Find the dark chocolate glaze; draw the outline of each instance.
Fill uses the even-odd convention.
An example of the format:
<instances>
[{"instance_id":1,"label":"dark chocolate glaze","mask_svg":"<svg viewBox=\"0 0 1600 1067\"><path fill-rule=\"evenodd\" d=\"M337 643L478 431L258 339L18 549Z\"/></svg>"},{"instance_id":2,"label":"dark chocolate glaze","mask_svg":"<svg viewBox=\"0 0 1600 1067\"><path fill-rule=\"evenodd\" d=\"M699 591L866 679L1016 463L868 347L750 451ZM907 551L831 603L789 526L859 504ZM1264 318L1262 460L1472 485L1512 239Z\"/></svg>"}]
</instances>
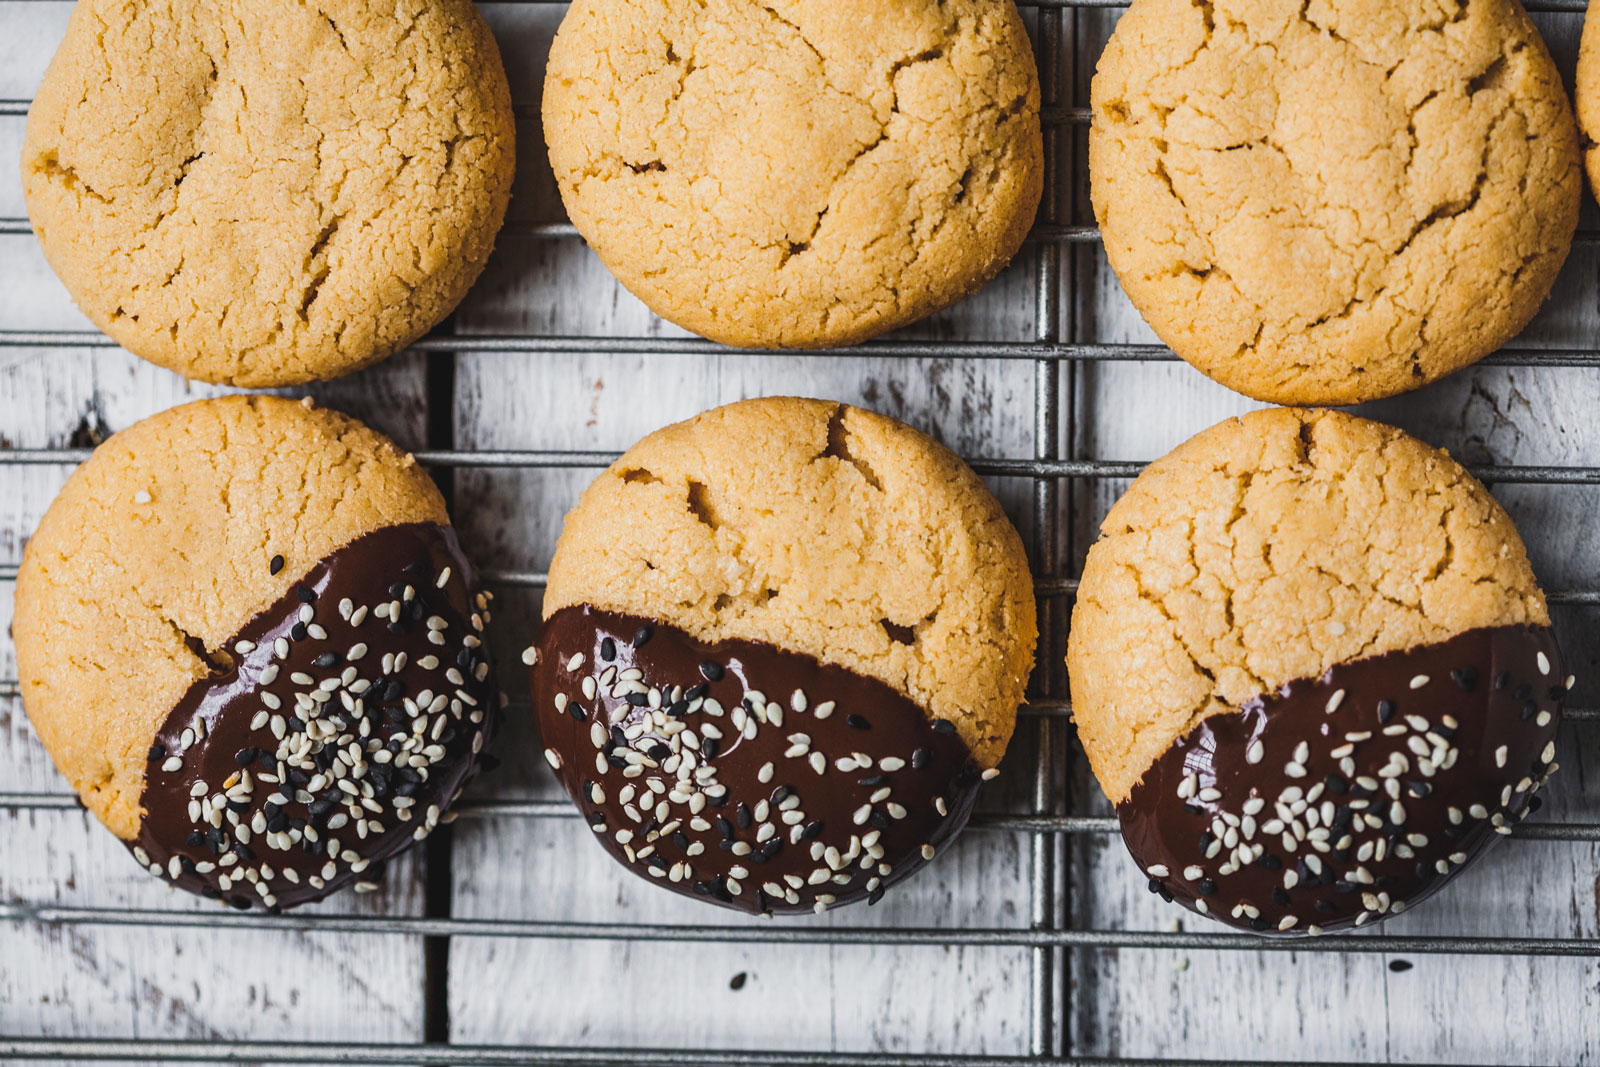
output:
<instances>
[{"instance_id":1,"label":"dark chocolate glaze","mask_svg":"<svg viewBox=\"0 0 1600 1067\"><path fill-rule=\"evenodd\" d=\"M1271 933L1316 933L1372 922L1400 912L1436 891L1539 804L1535 794L1554 769L1554 743L1567 684L1557 643L1549 628L1507 626L1472 630L1438 643L1339 664L1320 679L1294 681L1277 692L1201 722L1157 759L1118 810L1125 840L1155 892L1236 927Z\"/></svg>"},{"instance_id":2,"label":"dark chocolate glaze","mask_svg":"<svg viewBox=\"0 0 1600 1067\"><path fill-rule=\"evenodd\" d=\"M880 681L763 643L735 640L708 645L675 628L648 619L571 605L545 621L532 670L532 693L547 759L608 852L633 870L676 891L753 913L817 911L865 898L874 903L886 888L911 873L966 825L982 774L951 722L930 719L919 706Z\"/></svg>"},{"instance_id":3,"label":"dark chocolate glaze","mask_svg":"<svg viewBox=\"0 0 1600 1067\"><path fill-rule=\"evenodd\" d=\"M241 907L287 908L323 897L348 884L375 887L385 860L430 832L479 766L481 748L496 730L502 713L488 648L481 640L489 604L450 527L410 523L376 530L331 553L211 657L229 665L190 687L168 715L148 755L139 837L128 845L140 862L175 885ZM276 573L282 558L263 555L259 565Z\"/></svg>"}]
</instances>

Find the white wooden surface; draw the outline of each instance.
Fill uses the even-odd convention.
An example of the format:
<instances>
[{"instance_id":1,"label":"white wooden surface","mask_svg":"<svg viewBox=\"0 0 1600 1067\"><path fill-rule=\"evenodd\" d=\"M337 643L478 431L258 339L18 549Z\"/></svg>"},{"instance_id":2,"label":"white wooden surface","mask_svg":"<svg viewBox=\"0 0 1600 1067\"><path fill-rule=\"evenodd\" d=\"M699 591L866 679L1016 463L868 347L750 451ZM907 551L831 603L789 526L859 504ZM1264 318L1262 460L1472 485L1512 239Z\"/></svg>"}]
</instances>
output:
<instances>
[{"instance_id":1,"label":"white wooden surface","mask_svg":"<svg viewBox=\"0 0 1600 1067\"><path fill-rule=\"evenodd\" d=\"M455 939L448 952L447 1035L456 1042L1017 1054L1028 1051L1029 952L1025 949ZM1600 960L1422 956L1397 973L1386 956L1137 950L1073 952L1066 1013L1073 1053L1083 1056L1600 1064ZM1024 362L760 356L627 356L594 354L458 356L452 396L427 396L425 359L412 355L312 392L418 448L425 443L431 405L451 404L457 448L617 450L655 427L744 395L793 392L863 403L921 426L968 456L1032 454L1034 366ZM422 943L407 936L194 932L0 923L0 1035L423 1041L426 980ZM578 921L748 922L657 891L614 867L572 819L460 820L449 865L452 915ZM1371 411L1477 462L1600 464L1600 371L1480 369ZM0 348L0 447L61 447L206 392L116 350ZM1383 927L1385 933L1600 937L1600 846L1510 841L1441 899ZM460 332L676 336L617 286L580 243L507 238L455 321ZM1181 365L1116 363L1064 368L1064 433L1077 456L1148 460L1246 403ZM90 818L75 812L0 809L0 901L90 906L198 907L151 881ZM976 832L880 905L797 922L814 925L1019 928L1028 925L1029 837L1018 833ZM454 516L482 566L542 569L588 471L498 470L457 473ZM1535 485L1504 490L1548 588L1600 587L1600 491ZM1179 913L1149 896L1116 838L1074 836L1061 885L1078 928L1163 929ZM1092 245L1064 257L1064 333L1080 341L1152 341ZM86 328L28 236L0 237L0 329ZM1010 272L969 302L907 333L944 340L1032 338L1034 251L1026 249ZM30 96L71 8L52 0L0 0L0 99ZM1600 347L1600 289L1595 248L1579 247L1528 341ZM499 36L517 101L535 101L559 6L499 4L485 9ZM1544 819L1600 822L1600 727L1566 733ZM13 563L67 469L0 465L0 563ZM62 791L15 698L0 698L0 793ZM498 798L555 798L527 725L517 723L501 745L506 764L480 791ZM424 862L418 856L394 868L385 893L327 901L321 913L422 914ZM535 121L523 121L515 219L560 220ZM1562 609L1559 621L1584 704L1597 704L1595 610ZM1062 547L1075 564L1120 485L1073 482ZM1083 101L1093 57L1115 13L1067 14L1067 88ZM1023 811L1034 761L1031 724L1024 726L986 808ZM496 643L511 665L538 615L536 591L504 591ZM1540 22L1569 75L1580 19L1563 14ZM1026 536L1031 532L1031 485L1015 479L995 486ZM1106 806L1078 760L1073 772L1072 810L1102 813ZM0 217L23 214L13 166L0 166ZM1064 152L1079 221L1086 219L1080 150ZM0 158L16 159L23 120L0 116ZM15 677L8 636L0 635L0 678ZM518 670L502 679L515 700L527 690ZM2 582L0 608L9 620L11 583Z\"/></svg>"}]
</instances>

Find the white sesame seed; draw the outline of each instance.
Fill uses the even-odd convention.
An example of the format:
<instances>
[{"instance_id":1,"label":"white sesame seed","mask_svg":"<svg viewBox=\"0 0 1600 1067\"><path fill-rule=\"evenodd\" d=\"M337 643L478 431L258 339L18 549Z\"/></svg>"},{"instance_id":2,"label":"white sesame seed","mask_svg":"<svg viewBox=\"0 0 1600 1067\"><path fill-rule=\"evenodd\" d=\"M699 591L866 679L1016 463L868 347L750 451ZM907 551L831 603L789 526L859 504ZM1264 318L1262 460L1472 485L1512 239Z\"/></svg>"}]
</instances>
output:
<instances>
[{"instance_id":1,"label":"white sesame seed","mask_svg":"<svg viewBox=\"0 0 1600 1067\"><path fill-rule=\"evenodd\" d=\"M570 673L575 673L580 670L585 661L585 657L583 653L576 653L569 659L566 670Z\"/></svg>"},{"instance_id":2,"label":"white sesame seed","mask_svg":"<svg viewBox=\"0 0 1600 1067\"><path fill-rule=\"evenodd\" d=\"M560 770L562 766L562 760L560 755L554 749L546 748L544 752L545 759L553 769ZM406 798L396 798L397 800Z\"/></svg>"},{"instance_id":3,"label":"white sesame seed","mask_svg":"<svg viewBox=\"0 0 1600 1067\"><path fill-rule=\"evenodd\" d=\"M1347 692L1341 688L1331 695L1326 705L1325 710L1326 714L1332 714L1336 711L1343 701Z\"/></svg>"},{"instance_id":4,"label":"white sesame seed","mask_svg":"<svg viewBox=\"0 0 1600 1067\"><path fill-rule=\"evenodd\" d=\"M1541 675L1549 675L1551 666L1548 658L1544 652L1541 651L1537 653L1536 662Z\"/></svg>"},{"instance_id":5,"label":"white sesame seed","mask_svg":"<svg viewBox=\"0 0 1600 1067\"><path fill-rule=\"evenodd\" d=\"M1429 684L1430 678L1426 675L1420 674L1413 677L1410 681L1409 688L1413 690L1419 689Z\"/></svg>"},{"instance_id":6,"label":"white sesame seed","mask_svg":"<svg viewBox=\"0 0 1600 1067\"><path fill-rule=\"evenodd\" d=\"M1505 767L1508 755L1508 746L1502 745L1495 750L1495 758L1496 766L1500 768Z\"/></svg>"},{"instance_id":7,"label":"white sesame seed","mask_svg":"<svg viewBox=\"0 0 1600 1067\"><path fill-rule=\"evenodd\" d=\"M825 756L820 752L811 752L809 758L809 763L816 774L821 775L825 773L827 766L827 761Z\"/></svg>"},{"instance_id":8,"label":"white sesame seed","mask_svg":"<svg viewBox=\"0 0 1600 1067\"><path fill-rule=\"evenodd\" d=\"M1246 757L1247 763L1254 764L1260 763L1264 756L1264 743L1257 737L1249 746L1246 753Z\"/></svg>"},{"instance_id":9,"label":"white sesame seed","mask_svg":"<svg viewBox=\"0 0 1600 1067\"><path fill-rule=\"evenodd\" d=\"M834 710L836 703L830 700L816 706L813 714L816 719L821 720L828 718Z\"/></svg>"},{"instance_id":10,"label":"white sesame seed","mask_svg":"<svg viewBox=\"0 0 1600 1067\"><path fill-rule=\"evenodd\" d=\"M983 781L990 781L998 777L999 773L998 768L986 768L980 776Z\"/></svg>"}]
</instances>

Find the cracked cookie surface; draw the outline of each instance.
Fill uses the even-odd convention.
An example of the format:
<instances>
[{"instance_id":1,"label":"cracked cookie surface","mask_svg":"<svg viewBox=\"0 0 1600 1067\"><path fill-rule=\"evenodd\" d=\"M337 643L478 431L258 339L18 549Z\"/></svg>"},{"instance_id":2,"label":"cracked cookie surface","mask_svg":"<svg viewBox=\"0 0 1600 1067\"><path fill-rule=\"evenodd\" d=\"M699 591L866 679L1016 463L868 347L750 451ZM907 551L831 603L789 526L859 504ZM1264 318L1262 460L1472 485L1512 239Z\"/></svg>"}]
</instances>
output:
<instances>
[{"instance_id":1,"label":"cracked cookie surface","mask_svg":"<svg viewBox=\"0 0 1600 1067\"><path fill-rule=\"evenodd\" d=\"M543 611L547 619L564 607L586 604L603 611L655 619L704 642L759 641L885 682L934 717L951 720L981 766L993 767L1006 747L1030 671L1037 632L1031 579L1021 539L986 486L956 455L903 423L863 409L808 398L766 398L724 406L647 436L595 480L568 517L550 569Z\"/></svg>"},{"instance_id":2,"label":"cracked cookie surface","mask_svg":"<svg viewBox=\"0 0 1600 1067\"><path fill-rule=\"evenodd\" d=\"M21 170L29 214L47 258L88 318L128 350L189 377L252 387L293 384L345 374L386 357L422 335L453 309L482 270L506 210L513 168L514 121L501 60L487 28L469 0L325 0L310 6L255 5L214 0L177 0L135 5L88 0L77 5L29 113Z\"/></svg>"},{"instance_id":3,"label":"cracked cookie surface","mask_svg":"<svg viewBox=\"0 0 1600 1067\"><path fill-rule=\"evenodd\" d=\"M570 9L552 47L543 100L544 127L554 171L572 221L619 280L661 316L709 338L732 345L813 347L857 342L949 306L994 276L1016 252L1035 214L1043 188L1038 86L1027 34L1011 0L852 0L823 4L783 0L630 0L620 3L579 0Z\"/></svg>"},{"instance_id":4,"label":"cracked cookie surface","mask_svg":"<svg viewBox=\"0 0 1600 1067\"><path fill-rule=\"evenodd\" d=\"M1192 439L1149 467L1109 512L1086 561L1072 618L1068 658L1075 721L1095 774L1112 802L1121 803L1156 759L1202 719L1243 706L1296 680L1319 678L1337 664L1441 642L1473 629L1514 625L1548 626L1548 612L1519 537L1506 513L1487 491L1447 454L1390 427L1337 412L1275 409L1224 422Z\"/></svg>"},{"instance_id":5,"label":"cracked cookie surface","mask_svg":"<svg viewBox=\"0 0 1600 1067\"><path fill-rule=\"evenodd\" d=\"M149 746L180 696L230 656L227 640L333 551L373 531L406 523L449 523L442 499L428 476L387 439L344 415L273 397L231 397L184 404L113 435L72 475L28 542L18 577L13 628L24 709L43 743L87 807L124 841L137 835Z\"/></svg>"},{"instance_id":6,"label":"cracked cookie surface","mask_svg":"<svg viewBox=\"0 0 1600 1067\"><path fill-rule=\"evenodd\" d=\"M1575 126L1560 78L1538 34L1514 0L1388 3L1356 0L1137 0L1118 24L1092 81L1091 193L1110 262L1133 302L1163 341L1209 377L1257 399L1289 404L1352 403L1405 392L1475 362L1516 334L1541 306L1570 247L1582 188Z\"/></svg>"}]
</instances>

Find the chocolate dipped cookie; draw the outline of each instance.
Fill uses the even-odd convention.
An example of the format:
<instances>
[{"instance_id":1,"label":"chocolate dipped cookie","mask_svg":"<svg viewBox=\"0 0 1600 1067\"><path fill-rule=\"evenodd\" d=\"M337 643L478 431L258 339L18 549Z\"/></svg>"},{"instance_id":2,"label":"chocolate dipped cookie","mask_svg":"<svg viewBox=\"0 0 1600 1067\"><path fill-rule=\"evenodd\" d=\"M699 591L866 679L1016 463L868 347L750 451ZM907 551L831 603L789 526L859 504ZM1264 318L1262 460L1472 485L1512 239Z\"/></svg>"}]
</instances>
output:
<instances>
[{"instance_id":1,"label":"chocolate dipped cookie","mask_svg":"<svg viewBox=\"0 0 1600 1067\"><path fill-rule=\"evenodd\" d=\"M1433 894L1539 805L1538 791L1556 767L1554 741L1570 682L1522 543L1505 512L1480 484L1446 454L1389 427L1337 412L1276 409L1227 421L1197 436L1148 468L1110 511L1086 562L1073 615L1068 657L1075 720L1091 766L1120 818L1123 836L1152 892L1231 925L1264 933L1312 934L1379 921Z\"/></svg>"},{"instance_id":2,"label":"chocolate dipped cookie","mask_svg":"<svg viewBox=\"0 0 1600 1067\"><path fill-rule=\"evenodd\" d=\"M489 599L456 541L438 491L409 455L353 419L272 397L236 397L185 404L116 434L73 474L27 546L18 579L14 630L24 706L39 736L84 803L155 876L239 908L281 909L316 900L346 885L376 889L386 860L434 830L471 776L500 719L500 700L484 635Z\"/></svg>"},{"instance_id":3,"label":"chocolate dipped cookie","mask_svg":"<svg viewBox=\"0 0 1600 1067\"><path fill-rule=\"evenodd\" d=\"M757 914L815 911L866 898L870 903L941 850L965 825L981 781L992 776L1009 739L1031 666L1036 627L1031 582L1021 541L988 489L959 458L912 428L869 411L816 400L773 398L731 404L647 436L600 476L569 515L551 566L540 640L525 653L546 758L603 846L629 869L676 891Z\"/></svg>"}]
</instances>

